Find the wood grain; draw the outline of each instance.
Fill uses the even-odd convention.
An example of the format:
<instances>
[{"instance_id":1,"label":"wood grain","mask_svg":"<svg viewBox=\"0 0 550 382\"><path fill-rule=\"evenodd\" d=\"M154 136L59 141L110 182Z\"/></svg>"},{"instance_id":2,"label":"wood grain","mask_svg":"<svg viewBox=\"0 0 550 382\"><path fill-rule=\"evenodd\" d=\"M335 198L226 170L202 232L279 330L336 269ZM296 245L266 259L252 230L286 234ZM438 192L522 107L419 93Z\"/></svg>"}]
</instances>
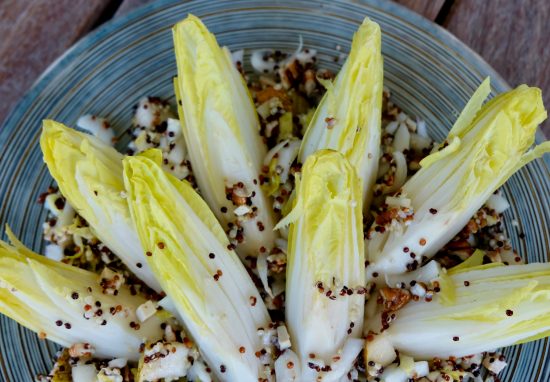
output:
<instances>
[{"instance_id":1,"label":"wood grain","mask_svg":"<svg viewBox=\"0 0 550 382\"><path fill-rule=\"evenodd\" d=\"M450 31L477 52L513 86L524 83L542 88L546 108L550 108L550 3L546 0L459 0L454 3L443 25ZM550 137L550 122L546 121L542 127L546 137Z\"/></svg>"},{"instance_id":2,"label":"wood grain","mask_svg":"<svg viewBox=\"0 0 550 382\"><path fill-rule=\"evenodd\" d=\"M47 67L52 62L89 30L101 16L111 1L108 0L3 0L0 3L0 78L0 122L3 121L8 112Z\"/></svg>"},{"instance_id":3,"label":"wood grain","mask_svg":"<svg viewBox=\"0 0 550 382\"><path fill-rule=\"evenodd\" d=\"M393 0L396 2L418 13L431 20L435 20L444 4L446 0ZM125 14L136 8L153 2L155 0L124 0L115 15L115 17Z\"/></svg>"},{"instance_id":4,"label":"wood grain","mask_svg":"<svg viewBox=\"0 0 550 382\"><path fill-rule=\"evenodd\" d=\"M416 12L433 21L436 19L445 3L445 0L396 0L394 1Z\"/></svg>"},{"instance_id":5,"label":"wood grain","mask_svg":"<svg viewBox=\"0 0 550 382\"><path fill-rule=\"evenodd\" d=\"M118 9L115 15L115 17L117 17L125 14L141 6L152 3L155 0L124 0Z\"/></svg>"}]
</instances>

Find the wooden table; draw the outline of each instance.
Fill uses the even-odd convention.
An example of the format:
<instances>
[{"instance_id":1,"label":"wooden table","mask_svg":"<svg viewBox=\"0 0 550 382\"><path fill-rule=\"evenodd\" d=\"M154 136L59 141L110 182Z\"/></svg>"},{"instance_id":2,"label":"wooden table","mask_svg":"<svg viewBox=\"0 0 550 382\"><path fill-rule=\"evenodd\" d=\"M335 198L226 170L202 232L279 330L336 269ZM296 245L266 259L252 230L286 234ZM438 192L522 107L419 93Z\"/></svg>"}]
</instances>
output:
<instances>
[{"instance_id":1,"label":"wooden table","mask_svg":"<svg viewBox=\"0 0 550 382\"><path fill-rule=\"evenodd\" d=\"M475 50L513 86L523 83L540 87L543 91L546 106L550 109L550 2L546 0L396 0L401 4L421 14L446 28ZM137 7L154 0L0 0L0 125L12 108L48 65L81 37L109 19L120 16ZM543 127L546 136L550 137L550 123L546 122Z\"/></svg>"}]
</instances>

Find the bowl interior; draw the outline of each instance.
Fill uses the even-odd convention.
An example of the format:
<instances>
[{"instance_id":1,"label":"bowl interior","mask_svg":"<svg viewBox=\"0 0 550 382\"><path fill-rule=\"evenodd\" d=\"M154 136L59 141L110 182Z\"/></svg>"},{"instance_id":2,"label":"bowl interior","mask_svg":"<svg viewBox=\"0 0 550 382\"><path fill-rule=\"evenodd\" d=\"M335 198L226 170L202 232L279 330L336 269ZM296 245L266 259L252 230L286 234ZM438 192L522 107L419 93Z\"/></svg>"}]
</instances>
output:
<instances>
[{"instance_id":1,"label":"bowl interior","mask_svg":"<svg viewBox=\"0 0 550 382\"><path fill-rule=\"evenodd\" d=\"M469 97L486 76L491 75L494 92L506 91L507 84L475 54L442 29L408 10L389 2L316 1L190 1L167 0L159 2L107 24L72 48L45 73L11 115L0 133L0 222L9 224L25 244L36 250L42 250L41 229L46 213L36 202L38 195L52 183L38 145L41 120L50 117L73 127L80 114L91 113L106 117L120 135L119 148L126 147L129 137L123 133L130 125L133 105L144 95L154 95L173 100L172 78L175 74L175 63L172 50L171 26L190 12L201 17L220 42L232 50L245 49L245 62L252 49L271 48L293 52L302 36L305 47L318 49L319 66L337 71L343 60L335 61L340 52L335 48L339 45L344 53L348 52L352 35L364 17L369 16L382 26L385 84L392 92L394 101L408 113L426 120L430 135L437 140L443 139ZM506 228L514 246L529 262L546 261L550 246L548 240L550 208L549 163L539 160L523 169L504 186L504 193L513 206L507 211ZM35 375L49 370L57 347L2 316L0 320L0 374L3 381L31 381ZM503 381L549 381L550 375L547 339L504 350L512 364L504 370ZM518 227L511 225L514 220L518 222Z\"/></svg>"}]
</instances>

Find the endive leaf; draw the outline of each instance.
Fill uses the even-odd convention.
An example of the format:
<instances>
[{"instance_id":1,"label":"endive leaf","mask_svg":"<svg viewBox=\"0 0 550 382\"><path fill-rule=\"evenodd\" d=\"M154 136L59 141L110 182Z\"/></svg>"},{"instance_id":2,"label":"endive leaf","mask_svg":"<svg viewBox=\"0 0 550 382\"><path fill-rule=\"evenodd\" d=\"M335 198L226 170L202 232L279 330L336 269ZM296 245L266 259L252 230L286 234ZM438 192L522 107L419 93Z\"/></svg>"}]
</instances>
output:
<instances>
[{"instance_id":1,"label":"endive leaf","mask_svg":"<svg viewBox=\"0 0 550 382\"><path fill-rule=\"evenodd\" d=\"M333 359L346 345L349 340L360 339L364 306L364 267L361 196L361 186L353 168L343 155L331 150L320 150L310 156L302 168L302 177L296 190L294 209L288 216L292 216L290 227L287 272L286 305L286 319L295 352L301 360L302 380L313 380L322 374L308 366L308 362L321 361L344 374L349 371L354 356L347 358L350 363L345 367L339 367ZM342 375L330 377L337 380ZM315 361L311 360L311 354L315 355Z\"/></svg>"},{"instance_id":2,"label":"endive leaf","mask_svg":"<svg viewBox=\"0 0 550 382\"><path fill-rule=\"evenodd\" d=\"M95 235L121 259L128 268L150 287L160 293L160 286L148 266L130 215L124 193L124 186L122 176L122 155L95 137L77 131L51 120L44 120L40 143L45 161L51 174L56 181L62 194L66 197L69 203L90 225Z\"/></svg>"},{"instance_id":3,"label":"endive leaf","mask_svg":"<svg viewBox=\"0 0 550 382\"><path fill-rule=\"evenodd\" d=\"M146 301L142 296L134 295L123 285L116 296L103 293L100 284L100 275L39 256L17 242L17 248L0 241L0 312L6 315L39 334L40 338L47 338L69 348L72 344L88 343L95 351L94 356L101 358L115 358L120 357L135 361L139 359L140 345L147 340L153 341L162 338L161 321L158 317L154 316L143 322L138 321L135 310Z\"/></svg>"},{"instance_id":4,"label":"endive leaf","mask_svg":"<svg viewBox=\"0 0 550 382\"><path fill-rule=\"evenodd\" d=\"M475 94L447 138L449 145L425 158L422 163L422 168L405 183L400 192L402 196L410 199L411 207L407 212L390 208L380 213L392 218L376 222L370 230L366 244L367 260L371 263L367 271L369 280L375 274L399 274L415 268L422 261L432 256L459 232L473 215L502 184L516 171L528 162L550 151L550 143L544 143L529 151L530 146L534 143L536 128L547 116L543 103L540 89L522 85L511 91L498 95L481 107L481 98L487 94L489 83L487 79ZM408 214L412 219L400 219L402 213Z\"/></svg>"},{"instance_id":5,"label":"endive leaf","mask_svg":"<svg viewBox=\"0 0 550 382\"><path fill-rule=\"evenodd\" d=\"M483 257L485 256L485 252L481 250L476 249L472 255L467 259L461 263L453 267L448 270L448 274L455 274L467 271L474 267L479 266L483 264Z\"/></svg>"},{"instance_id":6,"label":"endive leaf","mask_svg":"<svg viewBox=\"0 0 550 382\"><path fill-rule=\"evenodd\" d=\"M550 264L544 263L504 266L490 268L474 267L457 274L449 275L455 290L455 300L451 303L443 303L441 294L436 294L431 302L422 301L412 301L400 310L391 313L396 316L385 330L381 328L380 315L374 317L366 323L365 332L371 331L391 342L394 348L417 359L460 357L545 337L550 331Z\"/></svg>"},{"instance_id":7,"label":"endive leaf","mask_svg":"<svg viewBox=\"0 0 550 382\"><path fill-rule=\"evenodd\" d=\"M242 228L242 235L235 243L240 256L257 256L261 247L269 249L274 246L275 235L273 231L274 221L272 209L267 196L259 185L259 176L266 150L259 134L259 122L252 101L242 77L233 64L229 52L219 47L215 38L197 17L191 15L173 27L173 34L178 75L174 82L175 91L179 106L180 119L194 172L201 194L226 230L232 226ZM240 218L232 212L240 205L247 205L251 211Z\"/></svg>"},{"instance_id":8,"label":"endive leaf","mask_svg":"<svg viewBox=\"0 0 550 382\"><path fill-rule=\"evenodd\" d=\"M355 169L362 182L362 192L365 210L369 207L373 187L378 169L381 132L381 120L383 84L383 62L381 52L381 34L379 25L366 17L362 24L354 36L350 53L334 82L326 84L327 91L317 108L304 137L299 156L302 163L317 150L325 148L339 151L345 155Z\"/></svg>"},{"instance_id":9,"label":"endive leaf","mask_svg":"<svg viewBox=\"0 0 550 382\"><path fill-rule=\"evenodd\" d=\"M270 322L267 310L256 288L229 242L222 228L206 204L187 182L178 180L165 172L154 162L144 157L129 157L124 160L124 176L130 208L143 246L149 254L147 260L165 291L171 299L181 321L186 327L189 334L193 336L202 354L219 380L256 381L260 378L266 378L264 363L270 364L270 359L259 359L255 354L264 347L257 333L259 328L267 328Z\"/></svg>"}]
</instances>

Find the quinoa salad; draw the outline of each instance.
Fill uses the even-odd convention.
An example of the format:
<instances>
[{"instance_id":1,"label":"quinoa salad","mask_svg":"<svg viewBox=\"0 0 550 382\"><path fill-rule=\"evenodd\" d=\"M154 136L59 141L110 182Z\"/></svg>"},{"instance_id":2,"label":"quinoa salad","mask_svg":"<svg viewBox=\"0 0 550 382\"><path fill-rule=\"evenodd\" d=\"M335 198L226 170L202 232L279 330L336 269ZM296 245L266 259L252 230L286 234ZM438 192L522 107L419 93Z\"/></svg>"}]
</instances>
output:
<instances>
[{"instance_id":1,"label":"quinoa salad","mask_svg":"<svg viewBox=\"0 0 550 382\"><path fill-rule=\"evenodd\" d=\"M488 82L482 84L443 143L433 141L428 134L430 122L408 114L392 101L391 91L383 85L379 26L367 18L354 37L349 56L335 46L334 59L345 66L336 74L317 65L317 52L299 44L297 51L261 50L246 52L221 50L199 19L191 16L173 28L178 72L175 82L176 102L145 94L134 107L131 126L111 126L108 115L82 115L75 124L84 134L46 121L40 147L56 183L37 198L49 213L43 227L46 260L41 260L8 232L12 245L2 243L3 256L21 268L49 300L48 283L62 286L63 313L43 313L51 323L42 328L4 308L1 312L63 346L51 371L38 376L37 381L347 381L432 382L449 381L496 382L508 362L497 348L543 337L550 330L548 301L529 293L550 293L550 268L544 264L526 265L507 237L503 219L509 203L498 189L517 168L550 148L545 144L528 152L545 109L528 87L519 88L482 106ZM476 137L488 117L500 118L526 99L519 110L530 116L509 121L510 129L525 130L516 163L479 165L479 158L465 171L461 165L495 139L488 133ZM201 82L201 70L217 71L228 84L217 93ZM122 154L114 153L120 130L132 138ZM14 283L0 275L0 287L18 289ZM242 112L249 93L254 108ZM246 136L248 120L257 137ZM202 59L216 63L202 70ZM216 98L233 97L231 106ZM539 320L537 328L529 327L530 320ZM478 173L495 181L477 180ZM522 239L521 226L512 220Z\"/></svg>"}]
</instances>

